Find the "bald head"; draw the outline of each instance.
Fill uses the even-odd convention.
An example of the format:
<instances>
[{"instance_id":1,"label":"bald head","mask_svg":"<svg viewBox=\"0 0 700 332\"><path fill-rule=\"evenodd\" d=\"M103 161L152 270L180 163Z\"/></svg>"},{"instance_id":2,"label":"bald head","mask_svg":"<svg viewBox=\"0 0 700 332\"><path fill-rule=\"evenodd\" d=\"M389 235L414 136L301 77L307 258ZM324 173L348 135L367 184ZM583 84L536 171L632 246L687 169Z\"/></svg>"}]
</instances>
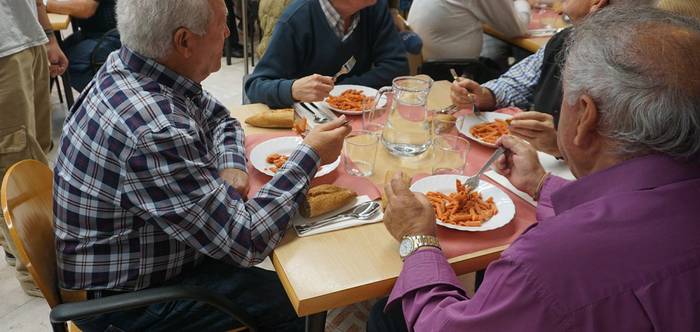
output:
<instances>
[{"instance_id":1,"label":"bald head","mask_svg":"<svg viewBox=\"0 0 700 332\"><path fill-rule=\"evenodd\" d=\"M700 159L700 46L700 21L652 8L619 8L614 6L602 10L587 19L574 30L564 71L564 87L567 96L566 103L571 106L583 95L588 95L595 101L600 113L598 130L602 136L610 139L619 156L625 158L652 153L662 153L685 159Z\"/></svg>"}]
</instances>

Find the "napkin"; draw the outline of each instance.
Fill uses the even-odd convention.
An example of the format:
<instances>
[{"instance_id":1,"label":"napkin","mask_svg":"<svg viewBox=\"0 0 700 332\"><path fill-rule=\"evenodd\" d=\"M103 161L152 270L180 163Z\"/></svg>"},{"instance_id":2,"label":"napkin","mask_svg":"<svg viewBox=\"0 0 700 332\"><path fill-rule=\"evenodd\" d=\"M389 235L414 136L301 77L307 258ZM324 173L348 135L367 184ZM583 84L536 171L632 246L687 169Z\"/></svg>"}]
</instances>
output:
<instances>
[{"instance_id":1,"label":"napkin","mask_svg":"<svg viewBox=\"0 0 700 332\"><path fill-rule=\"evenodd\" d=\"M575 178L564 161L558 160L554 157L546 153L538 152L538 155L540 162L546 171L552 174L568 180L574 180ZM484 175L488 177L507 189L530 204L536 207L537 203L529 195L517 189L503 176L492 170L484 173Z\"/></svg>"},{"instance_id":2,"label":"napkin","mask_svg":"<svg viewBox=\"0 0 700 332\"><path fill-rule=\"evenodd\" d=\"M380 209L373 218L367 220L349 219L345 220L325 226L301 235L297 230L297 235L300 237L304 237L312 235L319 234L341 229L367 224L375 223L383 220L383 213ZM355 206L373 200L368 196L365 195L357 197L341 208L335 211L311 218L305 218L298 214L292 219L292 224L297 225L313 223L334 216Z\"/></svg>"},{"instance_id":3,"label":"napkin","mask_svg":"<svg viewBox=\"0 0 700 332\"><path fill-rule=\"evenodd\" d=\"M301 115L307 119L307 125L310 129L314 127L319 124L314 121L314 115L310 111L305 108L299 103L294 103L293 107L296 113ZM316 102L312 104L317 105L318 110L314 108L310 104L312 103L306 103L308 107L312 109L317 112L320 112L325 115L332 120L338 118L335 114L326 107L324 102Z\"/></svg>"}]
</instances>

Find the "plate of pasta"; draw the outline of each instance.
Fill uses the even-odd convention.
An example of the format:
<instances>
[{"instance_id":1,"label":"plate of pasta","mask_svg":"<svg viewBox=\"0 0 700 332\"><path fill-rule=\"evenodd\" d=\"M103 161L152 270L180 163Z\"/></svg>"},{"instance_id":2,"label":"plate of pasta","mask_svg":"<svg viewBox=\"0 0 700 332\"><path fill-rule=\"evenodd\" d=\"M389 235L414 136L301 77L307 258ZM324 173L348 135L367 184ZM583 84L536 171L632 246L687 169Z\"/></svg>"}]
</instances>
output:
<instances>
[{"instance_id":1,"label":"plate of pasta","mask_svg":"<svg viewBox=\"0 0 700 332\"><path fill-rule=\"evenodd\" d=\"M249 160L255 169L266 175L273 176L282 168L290 156L298 147L302 142L302 138L297 136L284 136L267 140L253 147L250 153ZM326 165L322 165L318 170L315 177L320 177L330 173L340 165L340 157L332 163Z\"/></svg>"},{"instance_id":2,"label":"plate of pasta","mask_svg":"<svg viewBox=\"0 0 700 332\"><path fill-rule=\"evenodd\" d=\"M356 85L336 85L331 91L328 97L324 101L328 108L336 112L348 115L359 115L363 113L363 110L368 111L378 91L375 89L368 87ZM384 96L380 101L380 107L382 107L386 104Z\"/></svg>"},{"instance_id":3,"label":"plate of pasta","mask_svg":"<svg viewBox=\"0 0 700 332\"><path fill-rule=\"evenodd\" d=\"M482 112L480 117L472 115L467 115L462 118L459 128L459 132L478 143L486 146L496 148L495 142L502 136L510 133L509 129L508 129L512 115L502 113L488 112Z\"/></svg>"},{"instance_id":4,"label":"plate of pasta","mask_svg":"<svg viewBox=\"0 0 700 332\"><path fill-rule=\"evenodd\" d=\"M425 194L428 198L435 211L437 224L444 227L464 231L486 231L496 229L507 225L513 218L515 214L515 204L505 192L493 185L485 181L481 181L478 187L474 189L462 185L468 178L467 176L455 175L434 175L418 180L410 187L411 191Z\"/></svg>"}]
</instances>

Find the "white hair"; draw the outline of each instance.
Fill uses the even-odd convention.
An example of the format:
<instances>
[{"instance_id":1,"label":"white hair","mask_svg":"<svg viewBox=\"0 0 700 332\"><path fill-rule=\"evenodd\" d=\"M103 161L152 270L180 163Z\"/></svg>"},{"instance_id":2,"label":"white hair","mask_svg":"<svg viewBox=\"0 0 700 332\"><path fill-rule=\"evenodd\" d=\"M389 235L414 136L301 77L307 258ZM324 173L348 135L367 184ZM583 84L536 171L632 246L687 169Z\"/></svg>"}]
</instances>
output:
<instances>
[{"instance_id":1,"label":"white hair","mask_svg":"<svg viewBox=\"0 0 700 332\"><path fill-rule=\"evenodd\" d=\"M117 24L122 44L139 54L149 58L159 59L166 56L172 51L173 33L179 28L184 27L198 35L205 34L208 24L211 11L209 0L118 0L116 6Z\"/></svg>"},{"instance_id":2,"label":"white hair","mask_svg":"<svg viewBox=\"0 0 700 332\"><path fill-rule=\"evenodd\" d=\"M567 94L566 103L572 106L584 93L592 98L599 110L599 133L614 142L615 152L619 157L628 158L654 153L666 154L679 159L700 160L700 70L700 21L652 8L620 8L610 7L595 13L575 29L568 47L569 51L564 70L564 88Z\"/></svg>"},{"instance_id":3,"label":"white hair","mask_svg":"<svg viewBox=\"0 0 700 332\"><path fill-rule=\"evenodd\" d=\"M658 0L609 0L609 5L614 6L623 6L634 7L651 6L655 6L658 2Z\"/></svg>"}]
</instances>

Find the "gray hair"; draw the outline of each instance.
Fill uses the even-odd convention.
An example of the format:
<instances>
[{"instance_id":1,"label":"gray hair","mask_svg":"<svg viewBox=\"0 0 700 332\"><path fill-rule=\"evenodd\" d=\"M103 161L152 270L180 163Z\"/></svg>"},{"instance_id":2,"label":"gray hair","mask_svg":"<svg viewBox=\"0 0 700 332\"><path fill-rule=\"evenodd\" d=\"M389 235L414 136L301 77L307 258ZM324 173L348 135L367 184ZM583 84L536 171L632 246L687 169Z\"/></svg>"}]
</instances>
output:
<instances>
[{"instance_id":1,"label":"gray hair","mask_svg":"<svg viewBox=\"0 0 700 332\"><path fill-rule=\"evenodd\" d=\"M647 6L655 6L658 2L658 0L609 0L609 5L614 6L640 7Z\"/></svg>"},{"instance_id":2,"label":"gray hair","mask_svg":"<svg viewBox=\"0 0 700 332\"><path fill-rule=\"evenodd\" d=\"M564 70L564 88L567 94L566 103L571 106L585 93L595 101L600 113L599 133L614 142L616 155L624 159L658 152L680 159L697 160L700 156L700 46L700 21L652 8L620 8L610 7L595 13L576 28L568 46L568 54Z\"/></svg>"},{"instance_id":3,"label":"gray hair","mask_svg":"<svg viewBox=\"0 0 700 332\"><path fill-rule=\"evenodd\" d=\"M117 24L122 44L145 57L157 59L167 56L172 51L173 33L182 26L199 35L205 34L208 25L211 9L208 0L118 0L116 6Z\"/></svg>"}]
</instances>

